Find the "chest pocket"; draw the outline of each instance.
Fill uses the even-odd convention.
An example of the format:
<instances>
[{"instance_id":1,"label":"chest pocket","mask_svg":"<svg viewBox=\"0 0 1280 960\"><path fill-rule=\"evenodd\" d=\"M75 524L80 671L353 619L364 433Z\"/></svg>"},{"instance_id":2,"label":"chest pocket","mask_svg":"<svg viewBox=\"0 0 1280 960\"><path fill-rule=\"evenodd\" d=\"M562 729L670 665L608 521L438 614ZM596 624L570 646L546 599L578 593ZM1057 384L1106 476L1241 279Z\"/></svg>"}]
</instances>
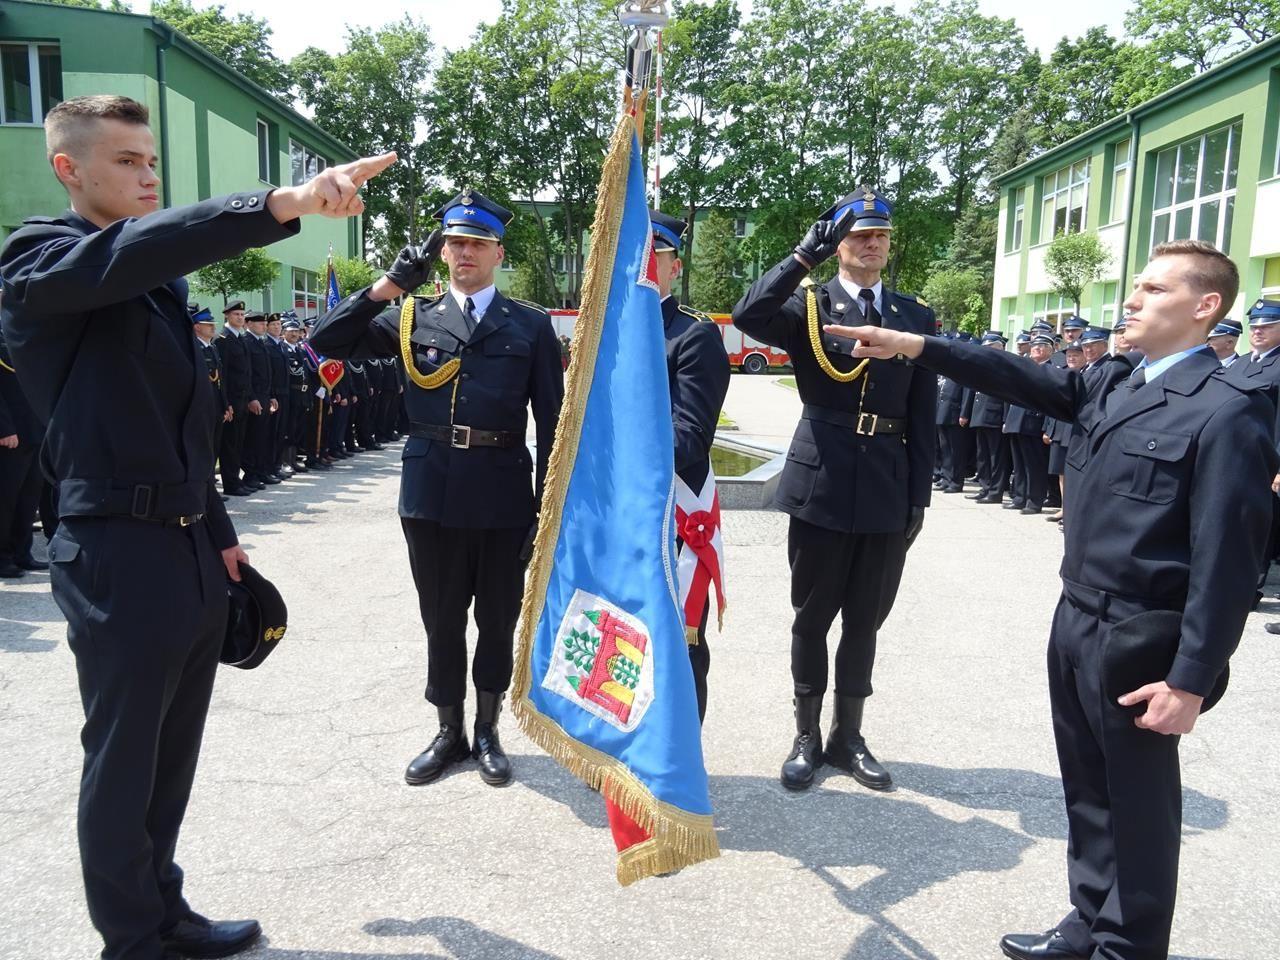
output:
<instances>
[{"instance_id":1,"label":"chest pocket","mask_svg":"<svg viewBox=\"0 0 1280 960\"><path fill-rule=\"evenodd\" d=\"M434 370L457 355L462 345L460 340L449 332L435 328L426 328L419 326L412 332L411 341L414 345L417 362L424 371Z\"/></svg>"},{"instance_id":2,"label":"chest pocket","mask_svg":"<svg viewBox=\"0 0 1280 960\"><path fill-rule=\"evenodd\" d=\"M491 336L485 339L483 345L483 353L485 357L503 357L528 358L531 354L531 346L529 342L522 340L509 339Z\"/></svg>"},{"instance_id":3,"label":"chest pocket","mask_svg":"<svg viewBox=\"0 0 1280 960\"><path fill-rule=\"evenodd\" d=\"M1121 428L1117 432L1116 447L1109 455L1110 462L1109 481L1112 491L1129 499L1158 504L1173 503L1186 472L1185 462L1192 438L1187 435L1134 427Z\"/></svg>"}]
</instances>

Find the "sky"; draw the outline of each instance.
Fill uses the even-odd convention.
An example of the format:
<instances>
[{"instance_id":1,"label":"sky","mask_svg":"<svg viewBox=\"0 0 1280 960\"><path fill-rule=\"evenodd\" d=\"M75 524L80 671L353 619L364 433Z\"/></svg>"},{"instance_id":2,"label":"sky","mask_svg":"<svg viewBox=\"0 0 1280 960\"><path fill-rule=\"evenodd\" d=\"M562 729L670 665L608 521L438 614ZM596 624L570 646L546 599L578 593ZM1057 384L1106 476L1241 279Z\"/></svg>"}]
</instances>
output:
<instances>
[{"instance_id":1,"label":"sky","mask_svg":"<svg viewBox=\"0 0 1280 960\"><path fill-rule=\"evenodd\" d=\"M277 55L287 60L309 46L317 46L335 53L342 49L346 25L377 27L401 18L406 12L429 23L436 43L448 50L465 46L478 24L494 20L500 12L501 0L360 0L356 4L345 0L219 0L229 13L246 13L267 19L274 31L274 45ZM1093 25L1107 25L1115 36L1120 36L1128 0L1073 0L1071 5L1029 2L1025 0L978 0L983 14L1015 19L1021 25L1029 45L1046 57L1064 33L1076 37ZM149 0L130 0L137 13L149 10ZM909 9L912 0L892 0L899 10ZM749 10L751 0L737 0L744 11ZM208 0L196 0L196 6L205 6Z\"/></svg>"}]
</instances>

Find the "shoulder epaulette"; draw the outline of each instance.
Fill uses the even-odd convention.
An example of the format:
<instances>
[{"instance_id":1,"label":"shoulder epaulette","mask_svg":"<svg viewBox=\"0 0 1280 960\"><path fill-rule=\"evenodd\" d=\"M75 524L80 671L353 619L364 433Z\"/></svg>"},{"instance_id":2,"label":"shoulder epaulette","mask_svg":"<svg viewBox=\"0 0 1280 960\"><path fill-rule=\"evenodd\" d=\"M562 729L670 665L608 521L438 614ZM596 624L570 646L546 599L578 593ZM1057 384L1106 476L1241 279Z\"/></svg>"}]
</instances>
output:
<instances>
[{"instance_id":1,"label":"shoulder epaulette","mask_svg":"<svg viewBox=\"0 0 1280 960\"><path fill-rule=\"evenodd\" d=\"M700 322L713 322L710 316L697 310L682 304L677 304L678 311L687 315Z\"/></svg>"},{"instance_id":2,"label":"shoulder epaulette","mask_svg":"<svg viewBox=\"0 0 1280 960\"><path fill-rule=\"evenodd\" d=\"M43 216L34 216L23 219L23 225L50 225L54 224L61 225L66 225L65 221L60 218Z\"/></svg>"},{"instance_id":3,"label":"shoulder epaulette","mask_svg":"<svg viewBox=\"0 0 1280 960\"><path fill-rule=\"evenodd\" d=\"M913 294L894 291L896 295L905 300L916 303L923 307L929 307L929 303L922 298Z\"/></svg>"},{"instance_id":4,"label":"shoulder epaulette","mask_svg":"<svg viewBox=\"0 0 1280 960\"><path fill-rule=\"evenodd\" d=\"M549 316L550 314L548 309L536 303L518 298L512 297L506 298L515 303L534 310L538 312Z\"/></svg>"},{"instance_id":5,"label":"shoulder epaulette","mask_svg":"<svg viewBox=\"0 0 1280 960\"><path fill-rule=\"evenodd\" d=\"M447 291L424 295L413 295L413 299L422 301L428 304L433 304L442 299Z\"/></svg>"},{"instance_id":6,"label":"shoulder epaulette","mask_svg":"<svg viewBox=\"0 0 1280 960\"><path fill-rule=\"evenodd\" d=\"M811 275L806 274L800 281L800 286L806 288L814 286L815 282Z\"/></svg>"}]
</instances>

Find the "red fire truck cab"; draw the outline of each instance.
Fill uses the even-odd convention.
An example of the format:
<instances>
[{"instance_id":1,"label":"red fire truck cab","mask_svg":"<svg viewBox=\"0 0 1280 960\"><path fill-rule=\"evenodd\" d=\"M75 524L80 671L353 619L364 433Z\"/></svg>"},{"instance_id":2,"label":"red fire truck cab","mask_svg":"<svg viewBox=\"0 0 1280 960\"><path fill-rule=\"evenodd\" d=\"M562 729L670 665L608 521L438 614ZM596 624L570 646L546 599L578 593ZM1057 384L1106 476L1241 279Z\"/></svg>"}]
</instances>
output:
<instances>
[{"instance_id":1,"label":"red fire truck cab","mask_svg":"<svg viewBox=\"0 0 1280 960\"><path fill-rule=\"evenodd\" d=\"M729 314L709 314L721 333L731 366L746 373L755 374L768 372L772 368L788 367L791 362L789 355L784 351L760 342L744 334L733 325ZM577 310L550 310L552 320L557 336L573 337L573 327L577 317Z\"/></svg>"}]
</instances>

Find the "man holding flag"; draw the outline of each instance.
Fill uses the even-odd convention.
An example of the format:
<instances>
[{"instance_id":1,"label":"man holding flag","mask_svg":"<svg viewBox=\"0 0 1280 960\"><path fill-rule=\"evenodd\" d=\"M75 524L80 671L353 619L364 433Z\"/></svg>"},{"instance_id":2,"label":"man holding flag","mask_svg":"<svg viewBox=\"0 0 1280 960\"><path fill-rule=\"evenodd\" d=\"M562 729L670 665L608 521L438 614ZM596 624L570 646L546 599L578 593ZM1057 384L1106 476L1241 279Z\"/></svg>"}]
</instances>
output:
<instances>
[{"instance_id":1,"label":"man holding flag","mask_svg":"<svg viewBox=\"0 0 1280 960\"><path fill-rule=\"evenodd\" d=\"M512 773L497 733L498 712L512 675L513 641L530 539L564 389L559 349L548 313L497 293L493 278L505 255L502 241L511 212L473 190L465 190L434 214L442 225L422 247L406 247L383 279L335 305L313 330L312 345L332 357L403 357L411 433L402 454L403 470L399 508L428 644L426 699L436 707L440 725L433 742L407 767L405 778L412 785L431 783L455 763L474 755L486 783L504 785ZM474 746L468 744L464 723L467 663L466 627L473 599L478 639L471 673L477 696ZM451 271L448 292L424 298L408 297L403 308L386 309L388 303L426 283L441 252ZM530 403L536 423L538 460L536 475L525 438Z\"/></svg>"},{"instance_id":2,"label":"man holding flag","mask_svg":"<svg viewBox=\"0 0 1280 960\"><path fill-rule=\"evenodd\" d=\"M653 248L655 252L673 424L676 480L677 565L681 602L696 690L699 720L705 719L710 655L706 637L712 586L716 592L721 621L725 602L723 577L724 553L720 530L720 508L710 456L720 412L729 387L730 371L722 336L708 316L682 305L670 290L682 271L681 251L688 223L656 210L651 210Z\"/></svg>"}]
</instances>

